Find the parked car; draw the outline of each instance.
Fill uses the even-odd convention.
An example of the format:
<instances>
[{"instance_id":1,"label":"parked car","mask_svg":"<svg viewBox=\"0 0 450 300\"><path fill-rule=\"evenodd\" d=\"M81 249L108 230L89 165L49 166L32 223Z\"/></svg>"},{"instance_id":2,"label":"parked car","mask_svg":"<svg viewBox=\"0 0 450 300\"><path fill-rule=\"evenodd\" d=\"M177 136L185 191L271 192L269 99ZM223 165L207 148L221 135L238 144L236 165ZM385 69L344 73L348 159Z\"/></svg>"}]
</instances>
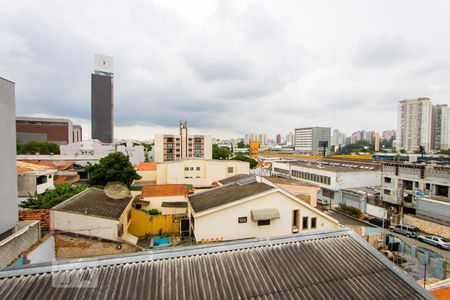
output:
<instances>
[{"instance_id":1,"label":"parked car","mask_svg":"<svg viewBox=\"0 0 450 300\"><path fill-rule=\"evenodd\" d=\"M436 246L443 249L449 250L450 248L450 242L447 240L441 237L435 236L429 236L419 235L417 239L420 241Z\"/></svg>"},{"instance_id":2,"label":"parked car","mask_svg":"<svg viewBox=\"0 0 450 300\"><path fill-rule=\"evenodd\" d=\"M317 203L325 206L329 204L330 203L326 200L318 198L317 201Z\"/></svg>"},{"instance_id":3,"label":"parked car","mask_svg":"<svg viewBox=\"0 0 450 300\"><path fill-rule=\"evenodd\" d=\"M384 224L384 228L389 228L390 226L390 221L382 218L373 217L375 218L370 218L368 219L369 223L376 225L380 227L383 227L383 223ZM384 219L384 223L383 222Z\"/></svg>"},{"instance_id":4,"label":"parked car","mask_svg":"<svg viewBox=\"0 0 450 300\"><path fill-rule=\"evenodd\" d=\"M395 232L408 236L408 237L417 238L419 234L419 228L415 226L404 224L397 224L399 225L391 226L389 228L390 230L394 232Z\"/></svg>"}]
</instances>

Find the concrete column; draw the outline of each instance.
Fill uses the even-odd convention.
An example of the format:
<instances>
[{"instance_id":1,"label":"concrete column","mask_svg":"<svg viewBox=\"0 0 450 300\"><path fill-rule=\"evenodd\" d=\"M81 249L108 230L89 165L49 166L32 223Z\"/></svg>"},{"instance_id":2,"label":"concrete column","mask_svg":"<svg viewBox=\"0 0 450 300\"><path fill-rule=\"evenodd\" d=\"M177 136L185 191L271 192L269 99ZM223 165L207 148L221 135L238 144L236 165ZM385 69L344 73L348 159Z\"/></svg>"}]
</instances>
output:
<instances>
[{"instance_id":1,"label":"concrete column","mask_svg":"<svg viewBox=\"0 0 450 300\"><path fill-rule=\"evenodd\" d=\"M411 255L412 257L416 257L416 246L415 245L411 245Z\"/></svg>"}]
</instances>

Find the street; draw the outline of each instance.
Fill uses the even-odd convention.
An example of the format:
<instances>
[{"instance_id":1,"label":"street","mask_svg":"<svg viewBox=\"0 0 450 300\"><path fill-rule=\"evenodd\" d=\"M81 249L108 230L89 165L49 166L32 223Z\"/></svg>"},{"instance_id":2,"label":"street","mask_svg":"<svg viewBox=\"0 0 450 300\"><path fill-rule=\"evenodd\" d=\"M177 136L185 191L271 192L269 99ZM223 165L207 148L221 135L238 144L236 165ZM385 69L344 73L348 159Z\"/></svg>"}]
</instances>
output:
<instances>
[{"instance_id":1,"label":"street","mask_svg":"<svg viewBox=\"0 0 450 300\"><path fill-rule=\"evenodd\" d=\"M384 230L386 234L390 234L402 240L406 243L410 245L415 245L416 247L420 247L429 250L429 251L437 253L446 259L446 261L450 262L450 250L441 249L429 244L421 242L416 239L410 238L400 234L392 232L388 230ZM344 225L372 227L382 228L364 221L357 220L340 213L334 211L326 210L324 212L328 215L334 218Z\"/></svg>"}]
</instances>

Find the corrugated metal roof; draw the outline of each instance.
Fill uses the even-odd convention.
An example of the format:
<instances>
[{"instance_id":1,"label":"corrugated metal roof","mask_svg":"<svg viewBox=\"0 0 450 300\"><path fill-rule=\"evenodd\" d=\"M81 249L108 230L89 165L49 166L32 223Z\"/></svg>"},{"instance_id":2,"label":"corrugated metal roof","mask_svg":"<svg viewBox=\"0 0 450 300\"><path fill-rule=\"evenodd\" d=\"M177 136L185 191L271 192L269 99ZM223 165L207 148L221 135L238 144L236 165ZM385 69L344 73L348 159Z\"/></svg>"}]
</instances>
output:
<instances>
[{"instance_id":1,"label":"corrugated metal roof","mask_svg":"<svg viewBox=\"0 0 450 300\"><path fill-rule=\"evenodd\" d=\"M264 183L254 182L243 185L237 183L229 184L222 186L203 192L198 193L188 196L188 199L194 211L195 212L199 212L223 205L254 195L276 188Z\"/></svg>"},{"instance_id":2,"label":"corrugated metal roof","mask_svg":"<svg viewBox=\"0 0 450 300\"><path fill-rule=\"evenodd\" d=\"M90 188L55 206L52 210L77 213L92 216L108 218L118 220L131 200L131 196L120 199L114 199L107 196L103 190L95 188Z\"/></svg>"},{"instance_id":3,"label":"corrugated metal roof","mask_svg":"<svg viewBox=\"0 0 450 300\"><path fill-rule=\"evenodd\" d=\"M231 183L235 183L243 179L249 178L250 177L254 177L254 175L246 174L238 174L227 178L225 178L219 181L217 181L223 185L229 184Z\"/></svg>"},{"instance_id":4,"label":"corrugated metal roof","mask_svg":"<svg viewBox=\"0 0 450 300\"><path fill-rule=\"evenodd\" d=\"M430 294L401 272L389 261L353 232L343 229L334 231L309 234L301 234L268 239L260 239L185 248L174 250L148 252L144 254L120 255L110 259L68 263L60 266L60 272L51 274L49 268L39 267L6 272L0 272L0 295L1 299L157 299L414 299L433 299Z\"/></svg>"}]
</instances>

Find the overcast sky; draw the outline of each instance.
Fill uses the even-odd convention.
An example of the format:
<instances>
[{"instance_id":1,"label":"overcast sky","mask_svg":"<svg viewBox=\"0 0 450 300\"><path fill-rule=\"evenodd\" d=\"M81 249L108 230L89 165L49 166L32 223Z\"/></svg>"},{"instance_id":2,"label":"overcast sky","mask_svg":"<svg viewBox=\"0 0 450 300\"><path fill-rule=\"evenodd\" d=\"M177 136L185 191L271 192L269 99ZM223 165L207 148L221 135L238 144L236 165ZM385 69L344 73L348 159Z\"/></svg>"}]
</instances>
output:
<instances>
[{"instance_id":1,"label":"overcast sky","mask_svg":"<svg viewBox=\"0 0 450 300\"><path fill-rule=\"evenodd\" d=\"M285 1L196 1L192 0L130 1L40 1L0 0L0 76L16 81L16 110L18 115L46 115L70 118L83 125L85 138L90 137L90 75L93 71L94 52L114 56L116 137L149 139L155 134L175 131L178 121L186 119L195 132L202 132L221 137L239 136L247 132L265 132L272 138L277 133L287 134L296 127L327 126L349 133L361 129L380 131L396 127L396 107L399 100L416 97L430 97L434 103L450 103L450 1L375 0Z\"/></svg>"}]
</instances>

